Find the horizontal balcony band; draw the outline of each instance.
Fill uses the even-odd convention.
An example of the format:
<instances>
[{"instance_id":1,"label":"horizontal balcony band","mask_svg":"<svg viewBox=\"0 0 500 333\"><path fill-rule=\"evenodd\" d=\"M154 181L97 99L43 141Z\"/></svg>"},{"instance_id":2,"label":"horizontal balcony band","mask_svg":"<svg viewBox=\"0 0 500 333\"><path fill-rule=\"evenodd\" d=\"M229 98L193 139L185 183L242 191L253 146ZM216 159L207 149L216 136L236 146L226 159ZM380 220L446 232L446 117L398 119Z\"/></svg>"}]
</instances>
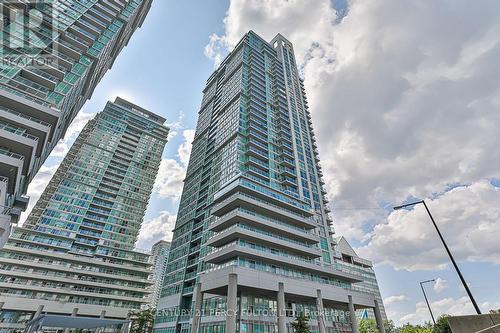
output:
<instances>
[{"instance_id":1,"label":"horizontal balcony band","mask_svg":"<svg viewBox=\"0 0 500 333\"><path fill-rule=\"evenodd\" d=\"M326 266L296 259L261 251L243 246L236 243L233 243L208 254L203 258L204 262L218 264L225 262L236 257L242 257L254 260L262 260L271 264L284 265L295 268L315 274L339 278L352 282L363 282L360 278L353 274L336 269L332 266Z\"/></svg>"},{"instance_id":2,"label":"horizontal balcony band","mask_svg":"<svg viewBox=\"0 0 500 333\"><path fill-rule=\"evenodd\" d=\"M30 254L36 256L40 256L41 255L45 257L55 258L66 261L78 263L85 263L91 265L101 266L120 269L125 270L129 270L139 272L144 272L147 270L148 264L144 264L144 266L140 267L133 266L120 264L115 264L101 260L97 258L79 256L68 253L63 253L52 251L44 251L42 252L38 250L25 248L17 246L13 246L7 243L1 251L6 251ZM29 241L27 242L36 243L33 241ZM146 280L140 280L143 281L148 281ZM120 277L112 276L118 278Z\"/></svg>"},{"instance_id":3,"label":"horizontal balcony band","mask_svg":"<svg viewBox=\"0 0 500 333\"><path fill-rule=\"evenodd\" d=\"M285 211L289 211L294 215L298 215L304 218L313 216L314 214L313 210L304 202L285 194L282 192L260 184L257 184L246 178L240 176L224 187L215 194L213 204L217 205L221 201L235 193L238 192L255 197L260 202L267 203L275 208L273 209L284 209Z\"/></svg>"},{"instance_id":4,"label":"horizontal balcony band","mask_svg":"<svg viewBox=\"0 0 500 333\"><path fill-rule=\"evenodd\" d=\"M216 232L219 232L229 227L238 223L244 223L248 225L272 232L278 233L285 236L299 241L315 243L319 243L319 237L309 232L304 229L292 226L280 221L263 216L258 215L254 213L240 208L232 211L221 217L211 224L209 225L208 230Z\"/></svg>"},{"instance_id":5,"label":"horizontal balcony band","mask_svg":"<svg viewBox=\"0 0 500 333\"><path fill-rule=\"evenodd\" d=\"M138 302L142 302L147 301L147 297L137 297L124 296L108 294L93 292L88 292L73 290L68 290L57 288L43 287L39 286L23 285L19 285L8 283L4 283L0 282L0 288L16 289L23 290L28 290L36 292L43 292L61 295L74 295L76 291L79 296L85 296L89 297L109 299L116 300ZM145 292L145 296L146 296L147 292Z\"/></svg>"},{"instance_id":6,"label":"horizontal balcony band","mask_svg":"<svg viewBox=\"0 0 500 333\"><path fill-rule=\"evenodd\" d=\"M267 172L269 171L269 165L262 161L258 159L252 158L254 157L250 157L245 161L245 165L250 165L260 169Z\"/></svg>"},{"instance_id":7,"label":"horizontal balcony band","mask_svg":"<svg viewBox=\"0 0 500 333\"><path fill-rule=\"evenodd\" d=\"M42 304L45 312L59 314L70 314L74 307L79 307L78 314L80 316L94 316L98 318L104 309L107 318L125 318L131 309L127 308L110 305L106 305L86 303L81 302L77 303L58 300L37 299L26 297L20 297L17 295L2 295L3 307L4 310L25 311L35 312ZM145 304L147 300L137 302ZM24 330L25 325L23 325Z\"/></svg>"},{"instance_id":8,"label":"horizontal balcony band","mask_svg":"<svg viewBox=\"0 0 500 333\"><path fill-rule=\"evenodd\" d=\"M134 287L124 286L99 282L96 282L88 280L80 280L71 278L52 275L46 275L34 273L12 270L8 271L0 269L0 274L4 274L10 276L14 276L28 279L33 280L52 281L57 282L64 282L69 284L73 284L85 286L91 286L123 291L139 292L143 293L147 293L146 289Z\"/></svg>"},{"instance_id":9,"label":"horizontal balcony band","mask_svg":"<svg viewBox=\"0 0 500 333\"><path fill-rule=\"evenodd\" d=\"M248 196L243 193L235 193L224 201L214 206L213 207L211 213L217 216L221 216L239 207L246 207L255 212L285 221L287 223L303 228L314 229L316 225L313 220L297 215L282 208L253 198Z\"/></svg>"},{"instance_id":10,"label":"horizontal balcony band","mask_svg":"<svg viewBox=\"0 0 500 333\"><path fill-rule=\"evenodd\" d=\"M235 225L213 236L207 241L206 245L216 247L220 247L239 239L244 239L275 248L280 248L298 255L307 256L314 258L320 258L323 252L318 248L308 247L302 244L278 238L268 235L237 225Z\"/></svg>"},{"instance_id":11,"label":"horizontal balcony band","mask_svg":"<svg viewBox=\"0 0 500 333\"><path fill-rule=\"evenodd\" d=\"M303 298L308 298L315 301L317 295L317 289L321 290L323 302L334 303L348 304L348 296L352 296L352 300L356 308L374 308L375 295L368 293L332 285L328 285L317 282L276 275L271 273L259 271L250 268L234 266L228 266L221 269L203 272L200 276L201 290L204 293L226 295L227 291L227 276L232 273L238 275L238 289L243 290L248 288L274 294L278 292L278 285L280 281L284 284L285 292L285 297L288 295L294 295Z\"/></svg>"}]
</instances>

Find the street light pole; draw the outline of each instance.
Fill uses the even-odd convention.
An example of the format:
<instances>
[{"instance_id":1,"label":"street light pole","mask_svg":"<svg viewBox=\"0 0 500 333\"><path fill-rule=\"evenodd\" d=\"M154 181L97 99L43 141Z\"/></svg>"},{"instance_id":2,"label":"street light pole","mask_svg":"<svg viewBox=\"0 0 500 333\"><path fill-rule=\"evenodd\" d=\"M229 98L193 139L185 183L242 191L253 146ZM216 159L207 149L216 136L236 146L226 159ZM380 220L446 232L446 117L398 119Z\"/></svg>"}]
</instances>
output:
<instances>
[{"instance_id":1,"label":"street light pole","mask_svg":"<svg viewBox=\"0 0 500 333\"><path fill-rule=\"evenodd\" d=\"M429 303L423 286L424 283L432 282L436 281L433 279L432 280L428 280L420 282L420 285L428 308L434 325L436 324L435 319L434 317Z\"/></svg>"},{"instance_id":2,"label":"street light pole","mask_svg":"<svg viewBox=\"0 0 500 333\"><path fill-rule=\"evenodd\" d=\"M457 273L469 297L471 302L476 310L477 314L482 314L467 284L460 270L443 237L433 217L424 200L415 202L395 207L394 206L394 210L398 210L407 207L413 206L419 204L423 204L437 232L440 238Z\"/></svg>"}]
</instances>

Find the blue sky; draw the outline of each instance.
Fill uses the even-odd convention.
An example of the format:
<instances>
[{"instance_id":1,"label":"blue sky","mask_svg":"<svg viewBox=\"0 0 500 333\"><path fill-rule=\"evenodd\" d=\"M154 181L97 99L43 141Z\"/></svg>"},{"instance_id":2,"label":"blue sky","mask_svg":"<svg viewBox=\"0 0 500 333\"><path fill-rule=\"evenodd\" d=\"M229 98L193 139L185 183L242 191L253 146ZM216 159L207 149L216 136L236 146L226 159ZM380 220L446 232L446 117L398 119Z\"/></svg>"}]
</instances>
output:
<instances>
[{"instance_id":1,"label":"blue sky","mask_svg":"<svg viewBox=\"0 0 500 333\"><path fill-rule=\"evenodd\" d=\"M409 1L389 0L381 2L308 0L298 1L217 0L187 1L155 0L142 29L138 30L75 121L59 151L65 151L91 114L102 110L106 102L118 95L165 117L172 128L172 137L165 150L163 168L159 175L167 180L159 184L152 196L138 247L147 248L156 240L169 237L175 219L190 140L196 121L205 81L214 69L214 62L226 53L245 32L252 29L268 40L280 31L294 43L298 62L303 70L330 199L334 207L335 229L349 239L359 252L376 263L376 272L389 316L398 323L429 320L418 281L441 278L439 285L428 285L428 296L436 313L468 313L472 309L425 214L420 210L397 213L378 208L400 203L411 197L424 198L428 201L479 303L486 309L500 307L500 289L495 284L500 272L500 248L497 241L500 197L498 168L500 161L499 155L485 152L498 151L498 109L500 90L497 77L500 43L488 32L498 30L499 11L495 4L478 6L470 12L464 0L453 4L439 0L419 5ZM30 195L36 199L64 154L60 153L49 158L40 175L30 188ZM335 9L348 10L347 16L337 17Z\"/></svg>"}]
</instances>

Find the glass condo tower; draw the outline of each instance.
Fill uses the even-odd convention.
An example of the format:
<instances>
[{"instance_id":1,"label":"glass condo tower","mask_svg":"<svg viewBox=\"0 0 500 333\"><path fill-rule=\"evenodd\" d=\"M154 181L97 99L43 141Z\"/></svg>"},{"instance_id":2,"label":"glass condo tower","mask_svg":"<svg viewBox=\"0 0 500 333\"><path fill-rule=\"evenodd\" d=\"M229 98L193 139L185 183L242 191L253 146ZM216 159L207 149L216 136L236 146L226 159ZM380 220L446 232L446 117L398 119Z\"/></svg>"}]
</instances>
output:
<instances>
[{"instance_id":1,"label":"glass condo tower","mask_svg":"<svg viewBox=\"0 0 500 333\"><path fill-rule=\"evenodd\" d=\"M27 207L28 199L25 195L29 184L66 130L85 102L90 97L107 70L111 68L117 56L128 42L136 29L141 26L149 10L152 0L1 0L0 5L0 249L5 243L10 232L11 222L17 222L21 213Z\"/></svg>"},{"instance_id":2,"label":"glass condo tower","mask_svg":"<svg viewBox=\"0 0 500 333\"><path fill-rule=\"evenodd\" d=\"M22 227L15 227L4 249L0 251L0 332L9 333L22 328L26 321L42 313L125 319L130 310L140 308L150 301L149 295L153 284L150 278L152 273L149 254L135 251L134 247L159 167L163 150L167 140L168 128L164 126L165 119L118 97L114 103L108 102L104 110L87 123L54 175Z\"/></svg>"},{"instance_id":3,"label":"glass condo tower","mask_svg":"<svg viewBox=\"0 0 500 333\"><path fill-rule=\"evenodd\" d=\"M154 333L222 333L287 332L296 315L303 313L311 317L310 324L313 332L358 332L354 311L365 308L373 310L378 323L382 326L381 303L376 292L363 287L363 277L348 265L337 262L325 189L303 83L299 75L291 43L279 34L268 43L253 32L248 32L207 81L199 113L197 127L176 223L154 329Z\"/></svg>"}]
</instances>

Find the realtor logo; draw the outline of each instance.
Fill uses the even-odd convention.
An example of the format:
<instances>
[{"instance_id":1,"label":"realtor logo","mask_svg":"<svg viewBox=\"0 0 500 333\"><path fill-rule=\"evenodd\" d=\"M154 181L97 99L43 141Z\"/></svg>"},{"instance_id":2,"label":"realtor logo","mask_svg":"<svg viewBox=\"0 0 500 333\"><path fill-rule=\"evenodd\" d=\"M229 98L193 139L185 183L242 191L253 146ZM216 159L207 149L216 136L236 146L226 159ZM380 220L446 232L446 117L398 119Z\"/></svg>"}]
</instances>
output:
<instances>
[{"instance_id":1,"label":"realtor logo","mask_svg":"<svg viewBox=\"0 0 500 333\"><path fill-rule=\"evenodd\" d=\"M31 0L22 2L15 0L2 0L0 8L0 60L2 65L21 66L21 67L28 66L43 67L54 63L58 57L54 56L57 52L56 46L52 43L57 33L56 25L54 19L54 0Z\"/></svg>"}]
</instances>

